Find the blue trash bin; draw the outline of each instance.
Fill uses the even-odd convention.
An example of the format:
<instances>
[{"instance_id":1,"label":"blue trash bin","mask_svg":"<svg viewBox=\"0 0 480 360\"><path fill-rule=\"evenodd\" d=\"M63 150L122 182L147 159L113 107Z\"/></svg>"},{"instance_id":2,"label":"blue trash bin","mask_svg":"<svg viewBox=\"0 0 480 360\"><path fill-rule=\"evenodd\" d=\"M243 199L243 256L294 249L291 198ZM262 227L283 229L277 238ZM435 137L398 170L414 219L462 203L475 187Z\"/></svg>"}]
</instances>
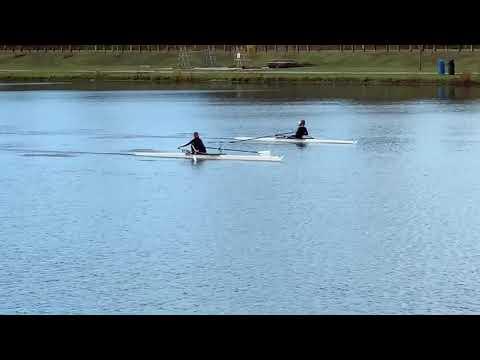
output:
<instances>
[{"instance_id":1,"label":"blue trash bin","mask_svg":"<svg viewBox=\"0 0 480 360\"><path fill-rule=\"evenodd\" d=\"M438 74L441 75L445 75L445 60L441 59L439 59L438 62Z\"/></svg>"}]
</instances>

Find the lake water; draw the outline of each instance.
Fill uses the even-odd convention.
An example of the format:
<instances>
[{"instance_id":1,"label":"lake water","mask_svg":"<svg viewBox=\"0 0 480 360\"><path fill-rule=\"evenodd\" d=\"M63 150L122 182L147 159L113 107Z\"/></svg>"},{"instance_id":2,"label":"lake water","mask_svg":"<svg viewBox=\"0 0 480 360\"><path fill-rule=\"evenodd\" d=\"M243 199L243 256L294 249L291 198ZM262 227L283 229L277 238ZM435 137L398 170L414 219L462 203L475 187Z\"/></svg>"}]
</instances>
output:
<instances>
[{"instance_id":1,"label":"lake water","mask_svg":"<svg viewBox=\"0 0 480 360\"><path fill-rule=\"evenodd\" d=\"M93 85L1 85L0 90L0 313L73 314L379 314L480 313L480 103L479 88L290 85L266 86L211 86ZM179 159L151 159L122 155L133 149L176 151L177 146L188 141L191 131L199 131L207 145L217 146L220 137L268 135L293 129L303 117L311 135L323 138L359 140L356 145L233 144L228 146L250 151L267 150L285 157L282 163L218 161L193 162Z\"/></svg>"}]
</instances>

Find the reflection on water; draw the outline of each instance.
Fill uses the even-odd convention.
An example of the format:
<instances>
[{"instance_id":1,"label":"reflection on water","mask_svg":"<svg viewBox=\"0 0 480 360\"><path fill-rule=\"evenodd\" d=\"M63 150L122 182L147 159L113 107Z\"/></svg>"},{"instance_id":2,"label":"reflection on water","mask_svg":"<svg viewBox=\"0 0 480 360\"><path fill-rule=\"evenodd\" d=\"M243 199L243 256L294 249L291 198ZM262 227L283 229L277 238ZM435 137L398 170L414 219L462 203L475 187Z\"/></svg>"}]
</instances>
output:
<instances>
[{"instance_id":1,"label":"reflection on water","mask_svg":"<svg viewBox=\"0 0 480 360\"><path fill-rule=\"evenodd\" d=\"M456 87L452 86L438 86L437 91L437 98L443 100L449 99L451 100L455 100L456 98ZM460 99L466 99L470 98L471 94L468 87L464 87L466 88L461 88L463 89L463 93L460 97ZM475 91L475 93L473 96L478 96Z\"/></svg>"},{"instance_id":2,"label":"reflection on water","mask_svg":"<svg viewBox=\"0 0 480 360\"><path fill-rule=\"evenodd\" d=\"M480 173L476 165L480 146L480 88L286 85L270 86L160 86L149 84L88 84L75 88L58 84L3 87L0 93L0 208L1 230L0 313L319 313L479 313L480 208ZM207 142L253 151L268 150L285 158L282 164L140 158L125 155L132 151L174 151L188 140L196 129ZM356 145L278 144L247 143L228 144L236 136L263 136L292 130L303 117L313 137L358 140Z\"/></svg>"},{"instance_id":3,"label":"reflection on water","mask_svg":"<svg viewBox=\"0 0 480 360\"><path fill-rule=\"evenodd\" d=\"M296 142L295 146L300 149L304 149L308 146L307 144L297 143Z\"/></svg>"}]
</instances>

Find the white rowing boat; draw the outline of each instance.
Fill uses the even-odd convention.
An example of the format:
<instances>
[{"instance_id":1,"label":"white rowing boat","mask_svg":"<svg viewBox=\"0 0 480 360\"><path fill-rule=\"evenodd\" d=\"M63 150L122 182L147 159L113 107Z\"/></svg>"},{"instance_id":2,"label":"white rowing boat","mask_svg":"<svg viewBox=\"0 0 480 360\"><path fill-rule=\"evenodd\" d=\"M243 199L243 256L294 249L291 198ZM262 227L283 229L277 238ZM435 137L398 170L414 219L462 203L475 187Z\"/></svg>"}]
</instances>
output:
<instances>
[{"instance_id":1,"label":"white rowing boat","mask_svg":"<svg viewBox=\"0 0 480 360\"><path fill-rule=\"evenodd\" d=\"M235 155L218 153L214 154L208 154L194 155L189 153L181 152L155 152L133 152L129 154L139 156L151 157L166 158L175 158L197 160L232 160L255 161L270 161L277 162L282 160L284 156L274 156L267 152L261 152L257 155Z\"/></svg>"},{"instance_id":2,"label":"white rowing boat","mask_svg":"<svg viewBox=\"0 0 480 360\"><path fill-rule=\"evenodd\" d=\"M291 138L281 137L263 137L259 138L247 137L236 137L233 139L240 141L264 142L277 143L292 143L299 144L310 143L333 144L356 144L356 141L346 140L319 139L311 137L307 137L302 139Z\"/></svg>"}]
</instances>

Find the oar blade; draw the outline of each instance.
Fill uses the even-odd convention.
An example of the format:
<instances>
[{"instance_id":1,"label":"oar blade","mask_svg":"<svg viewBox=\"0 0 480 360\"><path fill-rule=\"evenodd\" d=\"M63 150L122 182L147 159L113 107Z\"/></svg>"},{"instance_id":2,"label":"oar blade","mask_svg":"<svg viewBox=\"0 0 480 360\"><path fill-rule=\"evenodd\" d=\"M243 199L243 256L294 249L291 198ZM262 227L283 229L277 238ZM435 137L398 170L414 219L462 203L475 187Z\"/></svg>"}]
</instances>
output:
<instances>
[{"instance_id":1,"label":"oar blade","mask_svg":"<svg viewBox=\"0 0 480 360\"><path fill-rule=\"evenodd\" d=\"M256 139L272 137L280 136L285 135L292 134L292 132L291 131L287 132L278 134L270 135L272 134L266 135L255 137L244 139L237 140L228 142L229 143L236 143L240 142L256 140Z\"/></svg>"}]
</instances>

